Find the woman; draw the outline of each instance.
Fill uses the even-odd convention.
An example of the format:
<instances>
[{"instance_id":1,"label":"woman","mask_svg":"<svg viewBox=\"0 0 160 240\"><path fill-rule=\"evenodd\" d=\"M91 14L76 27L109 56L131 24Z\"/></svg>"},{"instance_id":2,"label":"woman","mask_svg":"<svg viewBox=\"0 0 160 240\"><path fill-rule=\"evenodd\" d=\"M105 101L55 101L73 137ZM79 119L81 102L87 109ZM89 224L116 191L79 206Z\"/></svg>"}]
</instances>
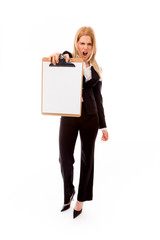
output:
<instances>
[{"instance_id":1,"label":"woman","mask_svg":"<svg viewBox=\"0 0 160 240\"><path fill-rule=\"evenodd\" d=\"M73 183L73 170L74 158L73 154L76 141L78 133L79 131L81 142L81 165L79 186L78 190L77 201L73 213L74 218L78 216L82 211L84 201L92 200L93 190L94 159L94 149L98 128L102 129L102 140L107 142L108 138L108 132L106 128L106 125L102 100L101 89L102 84L101 77L101 70L97 63L95 59L96 51L96 41L94 32L91 27L81 27L77 32L75 37L73 54L67 51L63 53L67 63L72 57L79 57L83 59L83 68L84 72L83 81L82 106L82 112L81 117L61 117L59 137L59 150L60 152L59 159L61 167L61 171L64 183L64 203L63 207L61 211L64 211L68 209L75 193L75 189ZM60 53L55 53L50 56L50 60L55 66L59 61Z\"/></svg>"}]
</instances>

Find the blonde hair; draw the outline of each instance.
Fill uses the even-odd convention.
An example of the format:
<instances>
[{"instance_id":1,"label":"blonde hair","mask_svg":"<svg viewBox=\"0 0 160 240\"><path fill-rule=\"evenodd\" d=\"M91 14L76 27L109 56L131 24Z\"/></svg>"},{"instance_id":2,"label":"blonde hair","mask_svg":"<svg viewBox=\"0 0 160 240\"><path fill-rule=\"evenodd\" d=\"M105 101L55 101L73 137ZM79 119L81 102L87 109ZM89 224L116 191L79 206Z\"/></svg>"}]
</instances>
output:
<instances>
[{"instance_id":1,"label":"blonde hair","mask_svg":"<svg viewBox=\"0 0 160 240\"><path fill-rule=\"evenodd\" d=\"M90 36L91 38L93 48L92 53L89 59L88 58L88 62L90 62L91 63L98 74L101 80L101 74L102 70L97 63L95 59L96 51L97 51L96 44L96 40L94 30L90 27L81 27L77 32L75 36L74 43L74 47L73 56L75 59L78 55L79 58L77 43L82 36Z\"/></svg>"}]
</instances>

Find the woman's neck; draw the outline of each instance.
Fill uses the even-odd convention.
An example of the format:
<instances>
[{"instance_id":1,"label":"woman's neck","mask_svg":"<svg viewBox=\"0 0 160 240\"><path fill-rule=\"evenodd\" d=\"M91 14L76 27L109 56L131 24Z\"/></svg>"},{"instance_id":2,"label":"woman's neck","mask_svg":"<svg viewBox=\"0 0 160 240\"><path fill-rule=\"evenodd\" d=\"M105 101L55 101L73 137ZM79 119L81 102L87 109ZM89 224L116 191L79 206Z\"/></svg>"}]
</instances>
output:
<instances>
[{"instance_id":1,"label":"woman's neck","mask_svg":"<svg viewBox=\"0 0 160 240\"><path fill-rule=\"evenodd\" d=\"M90 62L84 61L84 62L87 68L88 67L90 66Z\"/></svg>"}]
</instances>

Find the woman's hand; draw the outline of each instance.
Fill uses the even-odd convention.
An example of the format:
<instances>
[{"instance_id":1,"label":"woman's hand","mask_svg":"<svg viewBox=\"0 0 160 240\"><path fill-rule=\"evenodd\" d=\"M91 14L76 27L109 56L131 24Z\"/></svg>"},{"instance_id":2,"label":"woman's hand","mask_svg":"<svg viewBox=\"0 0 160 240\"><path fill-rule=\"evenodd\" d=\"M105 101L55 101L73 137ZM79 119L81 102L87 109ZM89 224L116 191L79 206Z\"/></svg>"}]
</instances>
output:
<instances>
[{"instance_id":1,"label":"woman's hand","mask_svg":"<svg viewBox=\"0 0 160 240\"><path fill-rule=\"evenodd\" d=\"M106 130L102 130L102 136L101 140L103 141L107 141L109 138L108 131Z\"/></svg>"},{"instance_id":2,"label":"woman's hand","mask_svg":"<svg viewBox=\"0 0 160 240\"><path fill-rule=\"evenodd\" d=\"M49 61L52 63L54 64L52 65L57 65L55 64L59 63L59 59L60 53L54 53L49 57ZM63 55L66 59L66 63L67 62L70 60L69 55L70 54L65 54Z\"/></svg>"}]
</instances>

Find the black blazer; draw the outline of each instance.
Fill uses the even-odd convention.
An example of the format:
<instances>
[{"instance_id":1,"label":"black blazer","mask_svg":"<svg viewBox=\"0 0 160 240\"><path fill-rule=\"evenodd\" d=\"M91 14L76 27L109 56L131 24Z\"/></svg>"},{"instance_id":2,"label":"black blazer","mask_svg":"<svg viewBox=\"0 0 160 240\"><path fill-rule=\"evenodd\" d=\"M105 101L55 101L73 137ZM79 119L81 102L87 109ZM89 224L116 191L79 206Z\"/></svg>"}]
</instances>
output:
<instances>
[{"instance_id":1,"label":"black blazer","mask_svg":"<svg viewBox=\"0 0 160 240\"><path fill-rule=\"evenodd\" d=\"M86 110L89 115L92 114L96 114L97 112L99 119L99 128L103 128L107 127L106 124L103 105L103 100L101 92L102 85L102 81L99 80L100 78L98 74L95 70L93 66L91 68L91 73L92 77L90 81L85 82L85 78L83 75L83 90L82 95L85 107ZM69 54L69 57L72 58L72 54L70 52L66 51L62 53L65 54Z\"/></svg>"}]
</instances>

